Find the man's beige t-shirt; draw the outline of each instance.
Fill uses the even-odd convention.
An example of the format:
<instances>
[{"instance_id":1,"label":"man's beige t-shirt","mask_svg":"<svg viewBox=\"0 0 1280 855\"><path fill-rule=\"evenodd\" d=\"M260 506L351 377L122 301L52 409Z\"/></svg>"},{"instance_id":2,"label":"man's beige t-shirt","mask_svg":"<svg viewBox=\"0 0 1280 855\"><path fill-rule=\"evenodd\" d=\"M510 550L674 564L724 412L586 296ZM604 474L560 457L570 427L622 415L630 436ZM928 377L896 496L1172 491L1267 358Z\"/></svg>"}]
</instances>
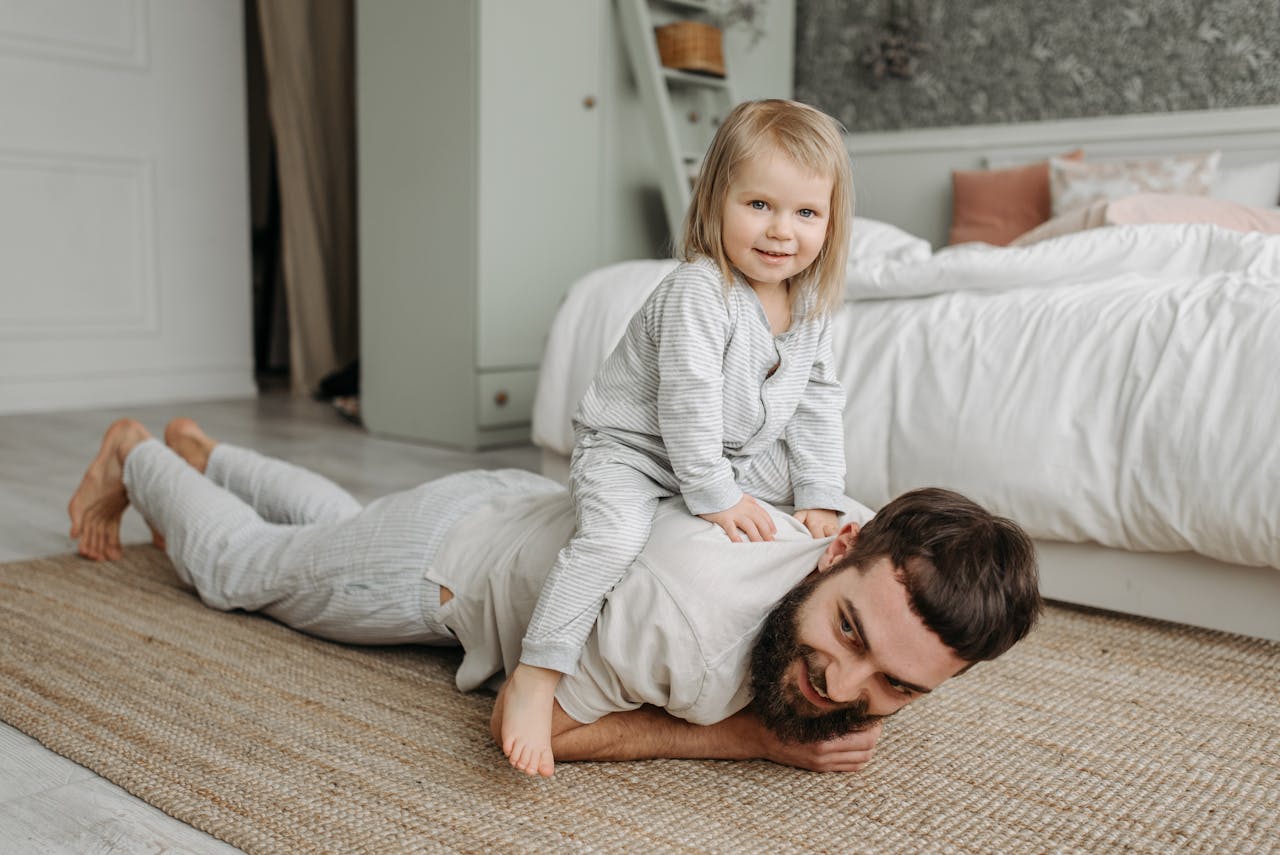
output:
<instances>
[{"instance_id":1,"label":"man's beige t-shirt","mask_svg":"<svg viewBox=\"0 0 1280 855\"><path fill-rule=\"evenodd\" d=\"M731 716L749 703L749 662L754 641L769 611L789 590L811 572L831 538L816 540L791 515L766 505L778 528L775 541L764 543L732 543L717 525L691 515L678 497L660 502L648 544L607 599L574 674L561 679L556 697L566 714L586 724L610 713L652 704L696 724L711 724ZM457 636L465 652L455 680L464 692L497 682L518 663L523 636L544 579L575 527L572 508L566 492L532 496L509 494L494 497L452 529L426 576L451 590L455 596L440 608L436 618ZM851 502L847 519L866 521L872 512Z\"/></svg>"}]
</instances>

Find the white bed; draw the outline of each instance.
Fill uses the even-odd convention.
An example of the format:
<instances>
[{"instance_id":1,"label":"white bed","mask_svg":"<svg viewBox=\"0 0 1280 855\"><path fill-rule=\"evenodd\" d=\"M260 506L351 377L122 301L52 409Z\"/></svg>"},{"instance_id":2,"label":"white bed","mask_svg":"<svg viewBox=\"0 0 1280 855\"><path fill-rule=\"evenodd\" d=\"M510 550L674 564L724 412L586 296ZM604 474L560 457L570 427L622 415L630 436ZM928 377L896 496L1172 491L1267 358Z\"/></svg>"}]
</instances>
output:
<instances>
[{"instance_id":1,"label":"white bed","mask_svg":"<svg viewBox=\"0 0 1280 855\"><path fill-rule=\"evenodd\" d=\"M932 483L956 489L1021 523L1037 540L1046 597L1280 640L1280 360L1280 236L1233 231L1210 225L1110 226L1010 250L965 246L933 251L930 244L859 210L850 267L848 298L836 320L837 368L848 397L845 419L848 495L876 509L903 490ZM569 419L593 372L671 261L637 261L596 271L571 288L550 333L534 409L534 441L544 450L544 471L561 478L572 441ZM1160 154L1160 141L1131 132L1128 141ZM951 168L969 168L967 144ZM1280 158L1280 130L1272 130L1273 153ZM1254 138L1250 153L1269 144Z\"/></svg>"}]
</instances>

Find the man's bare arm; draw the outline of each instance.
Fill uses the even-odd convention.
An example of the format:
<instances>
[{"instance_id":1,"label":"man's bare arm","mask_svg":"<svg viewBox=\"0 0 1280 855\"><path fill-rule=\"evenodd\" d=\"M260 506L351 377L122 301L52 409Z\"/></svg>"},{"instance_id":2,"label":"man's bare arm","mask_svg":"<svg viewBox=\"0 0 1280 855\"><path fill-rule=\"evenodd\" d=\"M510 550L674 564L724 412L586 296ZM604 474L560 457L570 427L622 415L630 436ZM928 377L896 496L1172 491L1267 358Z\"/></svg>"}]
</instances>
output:
<instances>
[{"instance_id":1,"label":"man's bare arm","mask_svg":"<svg viewBox=\"0 0 1280 855\"><path fill-rule=\"evenodd\" d=\"M694 725L651 706L608 715L590 724L582 724L571 718L556 703L552 726L552 749L558 761L618 761L652 759L765 759L781 764L818 771L859 771L871 761L880 732L879 724L865 731L820 743L785 743L775 737L748 708L714 725ZM492 721L500 724L504 694L499 692Z\"/></svg>"}]
</instances>

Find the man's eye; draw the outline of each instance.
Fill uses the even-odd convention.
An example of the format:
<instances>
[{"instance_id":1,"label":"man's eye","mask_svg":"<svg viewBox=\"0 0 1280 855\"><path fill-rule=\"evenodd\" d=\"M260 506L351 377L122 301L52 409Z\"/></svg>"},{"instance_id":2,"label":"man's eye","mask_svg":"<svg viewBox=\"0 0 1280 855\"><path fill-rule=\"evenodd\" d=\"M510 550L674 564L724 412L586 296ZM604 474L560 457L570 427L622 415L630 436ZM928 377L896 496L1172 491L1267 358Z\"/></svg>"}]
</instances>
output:
<instances>
[{"instance_id":1,"label":"man's eye","mask_svg":"<svg viewBox=\"0 0 1280 855\"><path fill-rule=\"evenodd\" d=\"M901 695L906 696L912 695L912 691L910 688L891 680L886 680L893 691Z\"/></svg>"}]
</instances>

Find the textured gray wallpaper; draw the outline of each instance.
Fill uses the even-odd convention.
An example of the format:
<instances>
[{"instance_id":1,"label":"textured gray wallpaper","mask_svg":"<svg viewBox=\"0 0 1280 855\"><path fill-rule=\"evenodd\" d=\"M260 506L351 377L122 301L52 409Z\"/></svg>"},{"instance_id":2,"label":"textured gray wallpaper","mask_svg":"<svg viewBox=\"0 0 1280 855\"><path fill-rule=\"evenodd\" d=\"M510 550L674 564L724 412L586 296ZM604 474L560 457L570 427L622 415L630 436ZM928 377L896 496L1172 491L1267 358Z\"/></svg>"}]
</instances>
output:
<instances>
[{"instance_id":1,"label":"textured gray wallpaper","mask_svg":"<svg viewBox=\"0 0 1280 855\"><path fill-rule=\"evenodd\" d=\"M797 0L796 97L825 109L854 131L992 123L1280 104L1280 0L914 0Z\"/></svg>"}]
</instances>

